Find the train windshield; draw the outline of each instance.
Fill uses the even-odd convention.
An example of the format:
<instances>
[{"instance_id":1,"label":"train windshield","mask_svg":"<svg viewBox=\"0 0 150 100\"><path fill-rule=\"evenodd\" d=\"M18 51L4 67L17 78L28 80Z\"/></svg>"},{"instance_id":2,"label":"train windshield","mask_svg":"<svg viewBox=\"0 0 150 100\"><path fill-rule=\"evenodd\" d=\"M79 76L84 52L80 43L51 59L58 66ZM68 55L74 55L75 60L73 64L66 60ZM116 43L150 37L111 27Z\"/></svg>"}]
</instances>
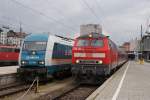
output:
<instances>
[{"instance_id":1,"label":"train windshield","mask_svg":"<svg viewBox=\"0 0 150 100\"><path fill-rule=\"evenodd\" d=\"M47 42L42 42L44 41L40 42L24 42L23 49L24 50L46 50Z\"/></svg>"},{"instance_id":2,"label":"train windshield","mask_svg":"<svg viewBox=\"0 0 150 100\"><path fill-rule=\"evenodd\" d=\"M94 39L90 40L83 39L79 40L78 39L76 46L90 46L99 47L103 47L104 44L102 39Z\"/></svg>"},{"instance_id":3,"label":"train windshield","mask_svg":"<svg viewBox=\"0 0 150 100\"><path fill-rule=\"evenodd\" d=\"M89 40L78 40L77 44L75 45L80 46L89 46Z\"/></svg>"},{"instance_id":4,"label":"train windshield","mask_svg":"<svg viewBox=\"0 0 150 100\"><path fill-rule=\"evenodd\" d=\"M95 47L99 46L97 47L103 47L103 40L98 40L94 39L96 40L91 40L91 46L97 46Z\"/></svg>"}]
</instances>

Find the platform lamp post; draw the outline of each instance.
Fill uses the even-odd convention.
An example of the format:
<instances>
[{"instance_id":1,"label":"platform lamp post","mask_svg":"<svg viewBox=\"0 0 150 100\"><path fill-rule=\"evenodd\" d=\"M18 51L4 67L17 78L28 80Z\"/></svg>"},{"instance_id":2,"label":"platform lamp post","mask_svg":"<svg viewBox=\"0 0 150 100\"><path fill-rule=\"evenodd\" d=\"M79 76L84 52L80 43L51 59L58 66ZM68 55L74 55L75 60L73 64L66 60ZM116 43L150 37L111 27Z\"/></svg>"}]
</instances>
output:
<instances>
[{"instance_id":1,"label":"platform lamp post","mask_svg":"<svg viewBox=\"0 0 150 100\"><path fill-rule=\"evenodd\" d=\"M142 47L143 49L142 43L143 31L143 26L141 24L141 34L140 47L140 57L139 61L140 59L140 64L143 64L144 63L143 56L143 52Z\"/></svg>"}]
</instances>

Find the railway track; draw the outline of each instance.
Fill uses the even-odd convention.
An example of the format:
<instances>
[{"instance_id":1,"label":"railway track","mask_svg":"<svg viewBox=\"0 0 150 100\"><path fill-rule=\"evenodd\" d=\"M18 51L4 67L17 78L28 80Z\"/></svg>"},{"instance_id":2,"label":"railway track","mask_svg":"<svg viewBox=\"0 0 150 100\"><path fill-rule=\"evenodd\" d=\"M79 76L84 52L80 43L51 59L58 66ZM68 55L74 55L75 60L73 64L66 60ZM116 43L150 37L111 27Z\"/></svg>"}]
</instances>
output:
<instances>
[{"instance_id":1,"label":"railway track","mask_svg":"<svg viewBox=\"0 0 150 100\"><path fill-rule=\"evenodd\" d=\"M15 83L4 85L0 85L0 91L2 91L8 89L12 87L15 87L20 85L24 83L15 82L17 83Z\"/></svg>"},{"instance_id":2,"label":"railway track","mask_svg":"<svg viewBox=\"0 0 150 100\"><path fill-rule=\"evenodd\" d=\"M15 83L13 84L7 85L0 88L0 98L10 95L23 91L28 89L29 87L30 86L22 83Z\"/></svg>"},{"instance_id":3,"label":"railway track","mask_svg":"<svg viewBox=\"0 0 150 100\"><path fill-rule=\"evenodd\" d=\"M92 85L88 86L90 85L80 85L78 86L63 94L53 99L54 100L85 100L90 94L96 90L99 86Z\"/></svg>"}]
</instances>

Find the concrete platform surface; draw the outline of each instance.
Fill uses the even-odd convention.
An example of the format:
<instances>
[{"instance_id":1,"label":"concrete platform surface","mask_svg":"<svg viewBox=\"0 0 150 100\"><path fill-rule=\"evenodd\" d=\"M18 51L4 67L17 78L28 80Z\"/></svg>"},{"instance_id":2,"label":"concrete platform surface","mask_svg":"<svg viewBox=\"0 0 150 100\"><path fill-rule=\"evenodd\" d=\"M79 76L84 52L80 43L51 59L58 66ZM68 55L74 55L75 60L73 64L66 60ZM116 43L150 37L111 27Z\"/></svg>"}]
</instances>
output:
<instances>
[{"instance_id":1,"label":"concrete platform surface","mask_svg":"<svg viewBox=\"0 0 150 100\"><path fill-rule=\"evenodd\" d=\"M139 63L134 61L130 61L127 63L120 69L114 74L101 86L86 99L88 100L150 100L150 63L139 64Z\"/></svg>"},{"instance_id":2,"label":"concrete platform surface","mask_svg":"<svg viewBox=\"0 0 150 100\"><path fill-rule=\"evenodd\" d=\"M10 74L15 73L17 72L17 68L19 68L19 66L7 66L3 67L0 67L0 75L6 74Z\"/></svg>"}]
</instances>

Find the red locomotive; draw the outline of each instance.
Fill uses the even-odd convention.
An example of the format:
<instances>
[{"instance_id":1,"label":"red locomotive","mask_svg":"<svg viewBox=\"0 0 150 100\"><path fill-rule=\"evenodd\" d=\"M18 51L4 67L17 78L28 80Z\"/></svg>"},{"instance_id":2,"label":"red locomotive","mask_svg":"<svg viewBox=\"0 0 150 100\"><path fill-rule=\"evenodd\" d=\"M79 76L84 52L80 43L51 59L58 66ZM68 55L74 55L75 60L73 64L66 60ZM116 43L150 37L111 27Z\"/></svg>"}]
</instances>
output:
<instances>
[{"instance_id":1,"label":"red locomotive","mask_svg":"<svg viewBox=\"0 0 150 100\"><path fill-rule=\"evenodd\" d=\"M17 48L14 46L8 46L0 45L0 65L13 65L18 63L19 52L19 48Z\"/></svg>"},{"instance_id":2,"label":"red locomotive","mask_svg":"<svg viewBox=\"0 0 150 100\"><path fill-rule=\"evenodd\" d=\"M76 79L82 83L95 83L99 82L103 75L104 76L110 75L111 72L117 68L117 66L125 62L126 60L125 52L121 52L117 47L115 43L106 36L102 34L95 33L91 33L91 34L81 36L77 38L76 38L72 51L72 64L73 62L72 71L73 75Z\"/></svg>"}]
</instances>

